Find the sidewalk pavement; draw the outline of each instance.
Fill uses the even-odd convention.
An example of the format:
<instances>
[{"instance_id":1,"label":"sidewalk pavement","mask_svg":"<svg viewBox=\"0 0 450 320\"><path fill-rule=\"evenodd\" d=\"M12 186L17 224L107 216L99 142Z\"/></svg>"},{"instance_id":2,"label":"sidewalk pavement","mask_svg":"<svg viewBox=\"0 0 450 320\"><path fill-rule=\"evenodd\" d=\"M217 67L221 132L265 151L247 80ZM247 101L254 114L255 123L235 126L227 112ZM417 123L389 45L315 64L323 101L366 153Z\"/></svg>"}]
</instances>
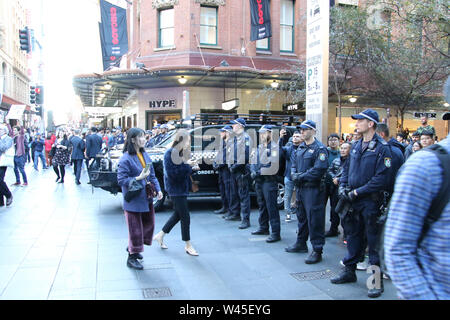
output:
<instances>
[{"instance_id":1,"label":"sidewalk pavement","mask_svg":"<svg viewBox=\"0 0 450 320\"><path fill-rule=\"evenodd\" d=\"M72 166L66 167L65 184L55 184L56 177L52 169L37 172L28 163L26 169L30 186L10 187L14 197L11 207L0 207L0 299L38 300L55 299L118 300L193 299L208 300L213 299L258 300L271 299L292 300L368 299L366 281L369 275L362 271L357 271L358 283L334 285L328 280L341 269L339 262L344 256L347 249L339 238L327 238L322 263L307 266L304 261L308 254L286 253L283 249L296 240L297 221L285 222L282 210L281 241L269 244L264 241L267 236L254 236L249 233L257 228L258 213L255 207L251 214L251 229L238 230L239 222L225 221L211 211L220 207L220 199L195 199L190 201L192 242L199 254L198 258L185 254L179 224L164 238L169 249L161 250L156 243L149 247L145 247L142 272L126 267L128 235L126 224L121 206L122 199L121 194L114 196L100 189L93 190L87 183L87 173L83 171L80 186L75 185ZM163 212L156 213L156 224L155 233L159 231L172 213L168 206ZM385 293L379 299L397 299L395 287L390 281L385 281ZM15 182L14 171L8 168L5 180L9 186Z\"/></svg>"}]
</instances>

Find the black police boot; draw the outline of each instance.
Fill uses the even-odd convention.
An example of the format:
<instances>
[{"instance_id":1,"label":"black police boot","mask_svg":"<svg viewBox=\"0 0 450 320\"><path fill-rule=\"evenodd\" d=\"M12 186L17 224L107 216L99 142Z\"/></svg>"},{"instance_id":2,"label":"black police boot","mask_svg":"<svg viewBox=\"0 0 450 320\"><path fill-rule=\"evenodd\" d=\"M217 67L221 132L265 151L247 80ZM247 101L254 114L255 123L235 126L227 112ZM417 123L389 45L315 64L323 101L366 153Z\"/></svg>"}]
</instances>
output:
<instances>
[{"instance_id":1,"label":"black police boot","mask_svg":"<svg viewBox=\"0 0 450 320\"><path fill-rule=\"evenodd\" d=\"M368 290L368 297L371 298L376 298L381 296L381 295L384 291L383 277L383 273L381 271L380 273L380 277L379 282L380 280L380 284L379 288L373 288Z\"/></svg>"},{"instance_id":2,"label":"black police boot","mask_svg":"<svg viewBox=\"0 0 450 320\"><path fill-rule=\"evenodd\" d=\"M276 234L271 234L266 240L267 243L271 243L276 242L281 240L281 239L280 235Z\"/></svg>"},{"instance_id":3,"label":"black police boot","mask_svg":"<svg viewBox=\"0 0 450 320\"><path fill-rule=\"evenodd\" d=\"M127 262L127 266L134 269L138 270L142 270L144 269L142 264L139 262L136 254L129 254Z\"/></svg>"},{"instance_id":4,"label":"black police boot","mask_svg":"<svg viewBox=\"0 0 450 320\"><path fill-rule=\"evenodd\" d=\"M269 231L270 230L259 229L250 233L253 235L268 235L270 234Z\"/></svg>"},{"instance_id":5,"label":"black police boot","mask_svg":"<svg viewBox=\"0 0 450 320\"><path fill-rule=\"evenodd\" d=\"M329 228L331 229L325 233L325 237L335 237L339 235L339 233L337 229L333 229Z\"/></svg>"},{"instance_id":6,"label":"black police boot","mask_svg":"<svg viewBox=\"0 0 450 320\"><path fill-rule=\"evenodd\" d=\"M250 222L246 220L243 220L241 224L239 225L239 229L245 229L250 227Z\"/></svg>"},{"instance_id":7,"label":"black police boot","mask_svg":"<svg viewBox=\"0 0 450 320\"><path fill-rule=\"evenodd\" d=\"M220 208L219 210L215 210L214 213L217 214L223 214L227 212L227 209L224 207Z\"/></svg>"},{"instance_id":8,"label":"black police boot","mask_svg":"<svg viewBox=\"0 0 450 320\"><path fill-rule=\"evenodd\" d=\"M232 215L226 218L225 219L225 220L230 221L240 221L241 219L239 215Z\"/></svg>"},{"instance_id":9,"label":"black police boot","mask_svg":"<svg viewBox=\"0 0 450 320\"><path fill-rule=\"evenodd\" d=\"M330 278L331 283L336 284L352 283L357 281L356 273L354 272L356 271L351 268L347 267L344 267L344 268L338 276L331 279Z\"/></svg>"},{"instance_id":10,"label":"black police boot","mask_svg":"<svg viewBox=\"0 0 450 320\"><path fill-rule=\"evenodd\" d=\"M142 260L143 258L143 256L139 253L135 253L135 254L137 258L137 259ZM126 250L129 254L129 250L127 246Z\"/></svg>"},{"instance_id":11,"label":"black police boot","mask_svg":"<svg viewBox=\"0 0 450 320\"><path fill-rule=\"evenodd\" d=\"M314 251L308 256L309 257L305 259L305 263L307 264L311 264L320 263L318 262L322 261L322 253L315 251Z\"/></svg>"},{"instance_id":12,"label":"black police boot","mask_svg":"<svg viewBox=\"0 0 450 320\"><path fill-rule=\"evenodd\" d=\"M285 249L286 252L293 253L306 253L308 252L308 248L306 244L307 243L302 243L297 241L297 242L290 246L286 248Z\"/></svg>"}]
</instances>

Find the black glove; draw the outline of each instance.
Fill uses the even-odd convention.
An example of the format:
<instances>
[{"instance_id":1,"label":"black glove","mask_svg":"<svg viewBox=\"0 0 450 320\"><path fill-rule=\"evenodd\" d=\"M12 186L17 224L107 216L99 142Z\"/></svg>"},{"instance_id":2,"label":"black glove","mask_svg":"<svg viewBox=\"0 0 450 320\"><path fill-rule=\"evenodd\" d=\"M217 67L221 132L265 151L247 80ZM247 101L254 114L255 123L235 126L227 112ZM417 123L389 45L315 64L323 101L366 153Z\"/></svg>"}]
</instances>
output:
<instances>
[{"instance_id":1,"label":"black glove","mask_svg":"<svg viewBox=\"0 0 450 320\"><path fill-rule=\"evenodd\" d=\"M351 201L348 195L349 192L347 188L340 186L338 192L338 197L343 200L346 201L350 202Z\"/></svg>"},{"instance_id":2,"label":"black glove","mask_svg":"<svg viewBox=\"0 0 450 320\"><path fill-rule=\"evenodd\" d=\"M351 191L347 194L347 195L350 202L353 202L356 198L357 197L354 192L354 190L353 190Z\"/></svg>"},{"instance_id":3,"label":"black glove","mask_svg":"<svg viewBox=\"0 0 450 320\"><path fill-rule=\"evenodd\" d=\"M298 185L302 183L303 177L301 173L295 173L291 175L292 177L292 181Z\"/></svg>"}]
</instances>

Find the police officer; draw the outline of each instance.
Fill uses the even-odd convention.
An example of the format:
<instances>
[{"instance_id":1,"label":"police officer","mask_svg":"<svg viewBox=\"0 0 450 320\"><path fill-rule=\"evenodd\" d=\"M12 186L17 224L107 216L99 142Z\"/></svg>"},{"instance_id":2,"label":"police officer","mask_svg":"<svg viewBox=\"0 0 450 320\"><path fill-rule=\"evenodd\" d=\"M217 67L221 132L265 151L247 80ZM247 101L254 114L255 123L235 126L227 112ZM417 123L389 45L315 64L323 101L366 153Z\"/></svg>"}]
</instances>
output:
<instances>
[{"instance_id":1,"label":"police officer","mask_svg":"<svg viewBox=\"0 0 450 320\"><path fill-rule=\"evenodd\" d=\"M277 201L278 191L277 174L279 170L280 157L279 148L277 143L272 143L272 135L273 125L263 125L259 131L260 137L260 143L252 158L251 171L251 177L255 182L255 188L259 210L259 229L251 233L254 235L269 235L269 222L272 231L270 235L265 241L269 243L276 242L281 240L280 233L280 218Z\"/></svg>"},{"instance_id":2,"label":"police officer","mask_svg":"<svg viewBox=\"0 0 450 320\"><path fill-rule=\"evenodd\" d=\"M249 165L250 161L250 151L252 147L252 142L250 136L245 131L246 121L242 118L237 118L237 119L230 121L233 131L233 136L230 140L230 147L227 161L231 175L230 184L230 209L232 213L226 220L241 220L241 224L239 225L239 229L245 229L250 227L250 196L249 192L250 186L250 169Z\"/></svg>"},{"instance_id":3,"label":"police officer","mask_svg":"<svg viewBox=\"0 0 450 320\"><path fill-rule=\"evenodd\" d=\"M213 168L218 171L218 180L219 188L221 196L222 204L222 208L213 212L217 214L222 214L229 213L229 187L230 173L227 165L226 158L227 141L232 131L232 127L228 125L218 131L220 131L220 143L217 155L215 160L213 164Z\"/></svg>"},{"instance_id":4,"label":"police officer","mask_svg":"<svg viewBox=\"0 0 450 320\"><path fill-rule=\"evenodd\" d=\"M162 124L160 127L161 132L157 139L155 144L157 144L163 141L167 136L168 129L168 125L166 124Z\"/></svg>"},{"instance_id":5,"label":"police officer","mask_svg":"<svg viewBox=\"0 0 450 320\"><path fill-rule=\"evenodd\" d=\"M316 123L310 120L306 120L298 127L305 141L298 148L295 156L292 161L291 174L292 180L296 185L298 229L297 239L296 243L285 249L288 252L308 252L306 242L309 236L313 251L305 261L308 265L320 262L322 258L323 245L325 244L325 183L324 179L328 166L328 155L326 147L315 138L316 128Z\"/></svg>"},{"instance_id":6,"label":"police officer","mask_svg":"<svg viewBox=\"0 0 450 320\"><path fill-rule=\"evenodd\" d=\"M357 281L355 270L357 264L364 255L367 243L369 251L369 260L372 270L376 270L375 266L380 266L380 259L377 246L379 235L377 220L380 213L380 193L388 189L390 180L392 156L389 145L375 132L379 119L378 113L371 109L367 109L362 112L351 117L356 120L356 128L359 134L362 134L362 139L358 140L352 147L348 161L343 170L342 176L340 180L339 197L352 203L352 211L344 217L342 222L347 240L347 255L343 260L344 268L340 274L330 281L335 284L349 283ZM382 285L372 286L368 292L368 297L379 297L383 291L383 279L381 271L375 276L379 277L378 282Z\"/></svg>"}]
</instances>

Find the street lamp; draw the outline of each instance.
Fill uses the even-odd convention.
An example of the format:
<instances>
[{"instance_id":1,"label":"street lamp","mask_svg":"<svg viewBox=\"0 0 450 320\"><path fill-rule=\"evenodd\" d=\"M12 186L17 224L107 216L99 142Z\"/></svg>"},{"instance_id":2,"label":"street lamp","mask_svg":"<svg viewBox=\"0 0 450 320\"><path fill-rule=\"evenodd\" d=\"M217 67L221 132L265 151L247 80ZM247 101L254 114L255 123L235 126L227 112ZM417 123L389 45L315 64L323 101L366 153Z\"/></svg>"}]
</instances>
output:
<instances>
[{"instance_id":1,"label":"street lamp","mask_svg":"<svg viewBox=\"0 0 450 320\"><path fill-rule=\"evenodd\" d=\"M352 97L348 100L352 103L355 103L357 100L357 98L353 97Z\"/></svg>"},{"instance_id":2,"label":"street lamp","mask_svg":"<svg viewBox=\"0 0 450 320\"><path fill-rule=\"evenodd\" d=\"M112 88L111 84L107 83L104 87L105 90L110 90Z\"/></svg>"},{"instance_id":3,"label":"street lamp","mask_svg":"<svg viewBox=\"0 0 450 320\"><path fill-rule=\"evenodd\" d=\"M277 89L279 85L279 83L275 80L273 80L272 84L271 82L271 86L273 89Z\"/></svg>"},{"instance_id":4,"label":"street lamp","mask_svg":"<svg viewBox=\"0 0 450 320\"><path fill-rule=\"evenodd\" d=\"M188 79L184 78L184 76L181 76L178 80L178 82L182 85L186 84L187 80Z\"/></svg>"}]
</instances>

